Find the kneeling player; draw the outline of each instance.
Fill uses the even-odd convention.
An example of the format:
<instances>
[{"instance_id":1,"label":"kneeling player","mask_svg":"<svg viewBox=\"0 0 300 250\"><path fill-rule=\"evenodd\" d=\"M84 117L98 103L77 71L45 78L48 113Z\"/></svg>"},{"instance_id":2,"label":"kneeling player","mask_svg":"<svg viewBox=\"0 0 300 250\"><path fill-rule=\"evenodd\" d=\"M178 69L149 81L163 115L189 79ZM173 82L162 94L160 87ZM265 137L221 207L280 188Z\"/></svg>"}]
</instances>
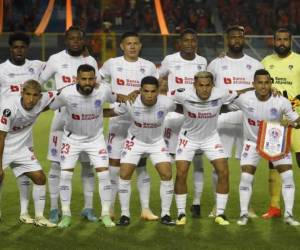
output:
<instances>
[{"instance_id":1,"label":"kneeling player","mask_svg":"<svg viewBox=\"0 0 300 250\"><path fill-rule=\"evenodd\" d=\"M29 214L20 214L20 220L25 223L33 223L38 226L54 227L57 225L48 221L43 215L45 205L46 187L46 178L44 173L32 150L32 128L35 121L41 112L48 106L52 99L48 93L42 94L40 84L34 80L29 80L24 83L21 96L11 97L6 102L2 101L0 127L0 190L2 185L4 174L3 169L9 166L11 167L15 176L17 177L25 175L33 181L33 197L35 209L35 218L33 221Z\"/></svg>"},{"instance_id":2,"label":"kneeling player","mask_svg":"<svg viewBox=\"0 0 300 250\"><path fill-rule=\"evenodd\" d=\"M248 207L252 192L252 185L256 168L261 157L256 150L256 143L258 135L260 121L267 121L280 122L283 116L286 116L294 127L299 128L300 119L296 112L293 111L290 103L285 97L274 97L271 93L272 80L268 71L262 69L255 72L253 85L256 91L251 91L235 100L234 103L238 105L243 112L244 138L245 138L241 160L241 166L242 170L240 184L240 208L241 206L240 218L237 223L239 225L246 225L248 222ZM287 224L294 226L299 226L300 224L298 221L294 220L292 211L293 207L295 188L292 169L292 158L290 153L283 158L272 162L281 176L282 182L282 193L285 205L284 220Z\"/></svg>"}]
</instances>

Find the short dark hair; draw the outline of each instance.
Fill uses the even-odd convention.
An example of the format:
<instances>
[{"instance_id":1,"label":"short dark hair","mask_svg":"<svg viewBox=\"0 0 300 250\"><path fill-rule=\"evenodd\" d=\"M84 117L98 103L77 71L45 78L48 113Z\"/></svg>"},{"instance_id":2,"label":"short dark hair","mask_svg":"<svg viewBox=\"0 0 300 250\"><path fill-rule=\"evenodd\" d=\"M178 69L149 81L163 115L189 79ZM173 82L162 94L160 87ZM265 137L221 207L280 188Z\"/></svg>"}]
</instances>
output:
<instances>
[{"instance_id":1,"label":"short dark hair","mask_svg":"<svg viewBox=\"0 0 300 250\"><path fill-rule=\"evenodd\" d=\"M141 87L142 87L146 84L154 85L158 88L159 87L159 83L157 78L152 76L148 76L144 77L141 81Z\"/></svg>"},{"instance_id":2,"label":"short dark hair","mask_svg":"<svg viewBox=\"0 0 300 250\"><path fill-rule=\"evenodd\" d=\"M275 38L277 33L288 33L289 34L289 38L293 37L292 36L292 32L287 28L278 28L274 33L274 40Z\"/></svg>"},{"instance_id":3,"label":"short dark hair","mask_svg":"<svg viewBox=\"0 0 300 250\"><path fill-rule=\"evenodd\" d=\"M70 26L65 32L65 36L66 36L71 32L75 32L73 31L77 32L81 32L83 37L85 37L85 32L78 26Z\"/></svg>"},{"instance_id":4,"label":"short dark hair","mask_svg":"<svg viewBox=\"0 0 300 250\"><path fill-rule=\"evenodd\" d=\"M8 42L11 47L12 45L15 41L23 41L28 47L30 44L30 39L28 35L23 32L16 32L12 34L9 37L9 38Z\"/></svg>"},{"instance_id":5,"label":"short dark hair","mask_svg":"<svg viewBox=\"0 0 300 250\"><path fill-rule=\"evenodd\" d=\"M130 32L126 32L122 34L121 38L121 42L124 42L122 41L128 37L135 37L139 38L139 36L137 32L131 31Z\"/></svg>"},{"instance_id":6,"label":"short dark hair","mask_svg":"<svg viewBox=\"0 0 300 250\"><path fill-rule=\"evenodd\" d=\"M197 32L195 30L191 28L189 28L185 29L180 35L180 38L182 38L187 34L191 34L197 36Z\"/></svg>"},{"instance_id":7,"label":"short dark hair","mask_svg":"<svg viewBox=\"0 0 300 250\"><path fill-rule=\"evenodd\" d=\"M255 80L257 76L262 75L268 75L272 81L274 79L272 79L270 74L267 70L263 69L258 69L257 71L256 69L254 76L254 80Z\"/></svg>"},{"instance_id":8,"label":"short dark hair","mask_svg":"<svg viewBox=\"0 0 300 250\"><path fill-rule=\"evenodd\" d=\"M96 73L95 68L92 66L88 64L83 64L79 66L77 70L77 74L78 76L80 72L87 72L94 71L92 72Z\"/></svg>"},{"instance_id":9,"label":"short dark hair","mask_svg":"<svg viewBox=\"0 0 300 250\"><path fill-rule=\"evenodd\" d=\"M227 36L231 31L240 31L244 33L245 31L244 27L240 25L231 25L227 27L226 32Z\"/></svg>"},{"instance_id":10,"label":"short dark hair","mask_svg":"<svg viewBox=\"0 0 300 250\"><path fill-rule=\"evenodd\" d=\"M203 78L207 78L211 80L212 84L214 84L214 78L212 73L208 71L199 71L201 72L197 72L194 77L194 81L196 81L198 79Z\"/></svg>"}]
</instances>

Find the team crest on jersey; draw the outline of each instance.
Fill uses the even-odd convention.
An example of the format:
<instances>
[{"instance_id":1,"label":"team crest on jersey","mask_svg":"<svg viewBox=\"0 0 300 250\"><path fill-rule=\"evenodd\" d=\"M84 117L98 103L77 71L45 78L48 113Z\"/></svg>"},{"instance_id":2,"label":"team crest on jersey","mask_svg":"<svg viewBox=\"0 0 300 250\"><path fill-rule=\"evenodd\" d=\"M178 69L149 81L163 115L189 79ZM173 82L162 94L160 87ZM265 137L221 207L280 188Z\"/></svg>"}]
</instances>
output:
<instances>
[{"instance_id":1,"label":"team crest on jersey","mask_svg":"<svg viewBox=\"0 0 300 250\"><path fill-rule=\"evenodd\" d=\"M61 68L62 67L64 69L68 68L68 64L62 64Z\"/></svg>"},{"instance_id":2,"label":"team crest on jersey","mask_svg":"<svg viewBox=\"0 0 300 250\"><path fill-rule=\"evenodd\" d=\"M227 70L228 68L228 66L227 65L223 65L222 68L222 70Z\"/></svg>"},{"instance_id":3,"label":"team crest on jersey","mask_svg":"<svg viewBox=\"0 0 300 250\"><path fill-rule=\"evenodd\" d=\"M175 68L175 70L180 70L181 66L180 65L176 65Z\"/></svg>"},{"instance_id":4,"label":"team crest on jersey","mask_svg":"<svg viewBox=\"0 0 300 250\"><path fill-rule=\"evenodd\" d=\"M101 100L97 99L96 101L95 99L95 106L96 108L101 107Z\"/></svg>"},{"instance_id":5,"label":"team crest on jersey","mask_svg":"<svg viewBox=\"0 0 300 250\"><path fill-rule=\"evenodd\" d=\"M127 153L124 149L121 153L121 157L125 157Z\"/></svg>"},{"instance_id":6,"label":"team crest on jersey","mask_svg":"<svg viewBox=\"0 0 300 250\"><path fill-rule=\"evenodd\" d=\"M164 114L164 112L162 111L158 111L157 113L157 117L160 118L162 118Z\"/></svg>"},{"instance_id":7,"label":"team crest on jersey","mask_svg":"<svg viewBox=\"0 0 300 250\"><path fill-rule=\"evenodd\" d=\"M32 74L36 73L34 72L34 68L29 68L28 71Z\"/></svg>"},{"instance_id":8,"label":"team crest on jersey","mask_svg":"<svg viewBox=\"0 0 300 250\"><path fill-rule=\"evenodd\" d=\"M11 114L11 110L9 109L4 109L3 114L4 117L9 117Z\"/></svg>"},{"instance_id":9,"label":"team crest on jersey","mask_svg":"<svg viewBox=\"0 0 300 250\"><path fill-rule=\"evenodd\" d=\"M117 67L117 71L120 72L123 70L122 67Z\"/></svg>"},{"instance_id":10,"label":"team crest on jersey","mask_svg":"<svg viewBox=\"0 0 300 250\"><path fill-rule=\"evenodd\" d=\"M180 148L177 149L177 154L181 154L182 153L182 149Z\"/></svg>"},{"instance_id":11,"label":"team crest on jersey","mask_svg":"<svg viewBox=\"0 0 300 250\"><path fill-rule=\"evenodd\" d=\"M251 70L252 66L249 64L247 64L246 67L248 70Z\"/></svg>"},{"instance_id":12,"label":"team crest on jersey","mask_svg":"<svg viewBox=\"0 0 300 250\"><path fill-rule=\"evenodd\" d=\"M288 67L291 71L293 69L293 65L289 65Z\"/></svg>"},{"instance_id":13,"label":"team crest on jersey","mask_svg":"<svg viewBox=\"0 0 300 250\"><path fill-rule=\"evenodd\" d=\"M278 119L278 112L276 108L271 108L270 113L271 113L271 117L276 119L277 117Z\"/></svg>"},{"instance_id":14,"label":"team crest on jersey","mask_svg":"<svg viewBox=\"0 0 300 250\"><path fill-rule=\"evenodd\" d=\"M201 65L197 65L197 68L200 72L202 70L202 66Z\"/></svg>"},{"instance_id":15,"label":"team crest on jersey","mask_svg":"<svg viewBox=\"0 0 300 250\"><path fill-rule=\"evenodd\" d=\"M140 70L140 71L143 75L145 72L145 68L141 67Z\"/></svg>"}]
</instances>

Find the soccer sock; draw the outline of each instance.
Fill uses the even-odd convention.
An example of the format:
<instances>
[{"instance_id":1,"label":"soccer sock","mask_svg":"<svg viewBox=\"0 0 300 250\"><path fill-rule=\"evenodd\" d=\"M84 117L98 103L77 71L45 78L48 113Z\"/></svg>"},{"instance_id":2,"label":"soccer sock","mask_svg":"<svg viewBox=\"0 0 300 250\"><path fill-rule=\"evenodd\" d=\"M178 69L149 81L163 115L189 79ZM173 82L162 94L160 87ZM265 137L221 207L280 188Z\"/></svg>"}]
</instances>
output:
<instances>
[{"instance_id":1,"label":"soccer sock","mask_svg":"<svg viewBox=\"0 0 300 250\"><path fill-rule=\"evenodd\" d=\"M186 203L187 195L188 194L175 194L175 199L178 212L178 217L181 214L185 214Z\"/></svg>"},{"instance_id":2,"label":"soccer sock","mask_svg":"<svg viewBox=\"0 0 300 250\"><path fill-rule=\"evenodd\" d=\"M248 173L242 172L241 174L241 178L239 187L240 205L240 216L245 215L243 214L248 214L248 209L250 200L252 193L252 185L254 177L253 175Z\"/></svg>"},{"instance_id":3,"label":"soccer sock","mask_svg":"<svg viewBox=\"0 0 300 250\"><path fill-rule=\"evenodd\" d=\"M271 201L271 207L273 207L280 208L280 204L281 186L281 179L279 174L276 169L270 169L269 176L269 190Z\"/></svg>"},{"instance_id":4,"label":"soccer sock","mask_svg":"<svg viewBox=\"0 0 300 250\"><path fill-rule=\"evenodd\" d=\"M173 181L171 180L167 181L161 181L160 188L161 207L161 217L163 217L165 215L170 215L170 209L172 202L173 195L174 189Z\"/></svg>"},{"instance_id":5,"label":"soccer sock","mask_svg":"<svg viewBox=\"0 0 300 250\"><path fill-rule=\"evenodd\" d=\"M109 165L109 170L111 182L111 208L113 209L115 204L116 198L118 191L119 181L119 177L120 167L110 166Z\"/></svg>"},{"instance_id":6,"label":"soccer sock","mask_svg":"<svg viewBox=\"0 0 300 250\"><path fill-rule=\"evenodd\" d=\"M216 214L217 216L223 214L224 214L228 198L228 194L224 194L216 193Z\"/></svg>"},{"instance_id":7,"label":"soccer sock","mask_svg":"<svg viewBox=\"0 0 300 250\"><path fill-rule=\"evenodd\" d=\"M285 210L284 215L285 217L291 215L293 215L293 208L294 202L295 188L292 170L288 170L280 174L282 179L282 193L285 206Z\"/></svg>"},{"instance_id":8,"label":"soccer sock","mask_svg":"<svg viewBox=\"0 0 300 250\"><path fill-rule=\"evenodd\" d=\"M83 188L84 198L84 208L93 208L93 197L95 177L94 172L94 167L88 162L81 162L81 175Z\"/></svg>"},{"instance_id":9,"label":"soccer sock","mask_svg":"<svg viewBox=\"0 0 300 250\"><path fill-rule=\"evenodd\" d=\"M46 187L46 185L38 185L34 184L32 193L34 202L35 212L35 216L36 218L44 216L43 215L43 214L45 206Z\"/></svg>"},{"instance_id":10,"label":"soccer sock","mask_svg":"<svg viewBox=\"0 0 300 250\"><path fill-rule=\"evenodd\" d=\"M137 185L139 192L140 201L142 209L145 208L149 208L150 190L150 177L147 171L146 166L139 166L136 168L137 176Z\"/></svg>"},{"instance_id":11,"label":"soccer sock","mask_svg":"<svg viewBox=\"0 0 300 250\"><path fill-rule=\"evenodd\" d=\"M97 171L97 175L99 182L99 192L101 203L102 208L102 212L101 214L102 216L107 215L109 215L109 210L111 203L111 186L110 175L108 170L104 170L106 171L98 172Z\"/></svg>"},{"instance_id":12,"label":"soccer sock","mask_svg":"<svg viewBox=\"0 0 300 250\"><path fill-rule=\"evenodd\" d=\"M21 209L20 214L28 214L28 208L30 193L30 178L25 175L20 175L22 176L17 177L17 182L19 190L20 198L20 207Z\"/></svg>"},{"instance_id":13,"label":"soccer sock","mask_svg":"<svg viewBox=\"0 0 300 250\"><path fill-rule=\"evenodd\" d=\"M204 170L203 167L203 163L202 156L200 155L196 155L193 160L193 167L194 173L193 171L194 183L194 190L193 205L200 205L201 201L201 197L203 189L203 174Z\"/></svg>"},{"instance_id":14,"label":"soccer sock","mask_svg":"<svg viewBox=\"0 0 300 250\"><path fill-rule=\"evenodd\" d=\"M120 178L119 179L119 196L121 208L121 215L126 215L124 216L130 217L130 212L129 208L131 191L131 180L124 180Z\"/></svg>"},{"instance_id":15,"label":"soccer sock","mask_svg":"<svg viewBox=\"0 0 300 250\"><path fill-rule=\"evenodd\" d=\"M61 170L59 162L56 162L52 161L51 163L51 167L48 176L48 182L50 197L50 209L58 209L58 205L59 191L60 178Z\"/></svg>"},{"instance_id":16,"label":"soccer sock","mask_svg":"<svg viewBox=\"0 0 300 250\"><path fill-rule=\"evenodd\" d=\"M62 209L62 214L65 215L71 216L70 204L71 200L72 190L72 180L73 172L67 171L63 171L62 169L61 173L60 184L60 197Z\"/></svg>"}]
</instances>

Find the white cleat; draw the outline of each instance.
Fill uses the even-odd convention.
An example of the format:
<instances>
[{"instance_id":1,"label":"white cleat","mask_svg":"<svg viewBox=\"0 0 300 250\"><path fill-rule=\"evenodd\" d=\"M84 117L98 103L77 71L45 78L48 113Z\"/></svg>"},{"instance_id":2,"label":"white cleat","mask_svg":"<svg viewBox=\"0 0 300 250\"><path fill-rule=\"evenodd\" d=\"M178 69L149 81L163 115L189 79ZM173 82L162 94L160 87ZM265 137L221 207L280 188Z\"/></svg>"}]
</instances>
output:
<instances>
[{"instance_id":1,"label":"white cleat","mask_svg":"<svg viewBox=\"0 0 300 250\"><path fill-rule=\"evenodd\" d=\"M247 214L245 214L241 216L237 222L238 225L243 226L247 225L249 220L249 218Z\"/></svg>"},{"instance_id":2,"label":"white cleat","mask_svg":"<svg viewBox=\"0 0 300 250\"><path fill-rule=\"evenodd\" d=\"M160 218L154 214L153 213L150 209L144 208L143 207L141 214L141 218L147 221L152 221L157 220Z\"/></svg>"},{"instance_id":3,"label":"white cleat","mask_svg":"<svg viewBox=\"0 0 300 250\"><path fill-rule=\"evenodd\" d=\"M44 217L42 216L40 217L35 218L34 223L37 226L47 227L52 228L57 226L58 225L51 222L47 219Z\"/></svg>"},{"instance_id":4,"label":"white cleat","mask_svg":"<svg viewBox=\"0 0 300 250\"><path fill-rule=\"evenodd\" d=\"M294 217L290 215L286 217L285 216L284 221L285 223L291 226L299 226L300 224L300 223L293 218Z\"/></svg>"},{"instance_id":5,"label":"white cleat","mask_svg":"<svg viewBox=\"0 0 300 250\"><path fill-rule=\"evenodd\" d=\"M19 218L20 222L21 222L25 224L32 224L34 223L34 219L28 214L21 214Z\"/></svg>"}]
</instances>

